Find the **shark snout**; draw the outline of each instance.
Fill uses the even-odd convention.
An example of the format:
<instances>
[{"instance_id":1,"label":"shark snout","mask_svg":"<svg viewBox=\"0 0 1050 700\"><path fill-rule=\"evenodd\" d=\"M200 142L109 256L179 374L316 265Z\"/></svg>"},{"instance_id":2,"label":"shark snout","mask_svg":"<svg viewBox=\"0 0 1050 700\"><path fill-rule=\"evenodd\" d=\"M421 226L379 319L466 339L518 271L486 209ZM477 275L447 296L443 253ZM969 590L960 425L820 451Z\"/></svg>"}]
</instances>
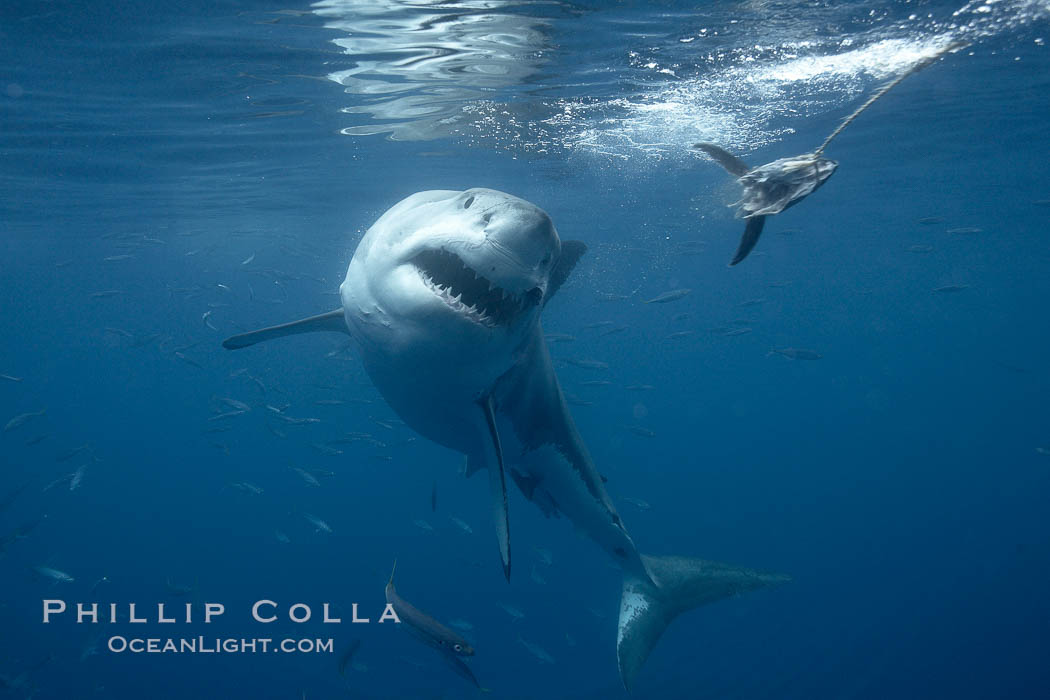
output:
<instances>
[{"instance_id":1,"label":"shark snout","mask_svg":"<svg viewBox=\"0 0 1050 700\"><path fill-rule=\"evenodd\" d=\"M529 277L533 286L539 283L548 271L560 248L560 241L552 221L546 213L531 205L520 205L514 204L494 213L484 229L486 244L496 253Z\"/></svg>"}]
</instances>

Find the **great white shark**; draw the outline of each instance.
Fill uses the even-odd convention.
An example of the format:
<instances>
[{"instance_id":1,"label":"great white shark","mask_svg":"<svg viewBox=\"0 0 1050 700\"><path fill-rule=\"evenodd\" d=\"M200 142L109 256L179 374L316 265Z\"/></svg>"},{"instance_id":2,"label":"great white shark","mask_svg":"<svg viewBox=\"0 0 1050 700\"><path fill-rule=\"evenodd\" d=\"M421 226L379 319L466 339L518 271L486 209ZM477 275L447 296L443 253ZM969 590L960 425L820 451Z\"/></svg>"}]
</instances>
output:
<instances>
[{"instance_id":1,"label":"great white shark","mask_svg":"<svg viewBox=\"0 0 1050 700\"><path fill-rule=\"evenodd\" d=\"M547 212L524 200L495 190L478 188L461 191L425 191L409 196L382 215L360 240L340 289L342 308L317 316L231 337L222 344L232 350L282 336L313 331L336 331L353 337L367 373L394 411L416 432L467 457L467 474L487 471L503 569L509 581L511 564L507 487L508 471L523 494L549 514L557 511L608 553L624 571L616 648L620 673L627 690L667 625L680 613L707 603L786 580L783 576L693 558L641 555L616 510L567 408L540 325L540 313L564 282L587 247L578 241L561 241Z\"/></svg>"}]
</instances>

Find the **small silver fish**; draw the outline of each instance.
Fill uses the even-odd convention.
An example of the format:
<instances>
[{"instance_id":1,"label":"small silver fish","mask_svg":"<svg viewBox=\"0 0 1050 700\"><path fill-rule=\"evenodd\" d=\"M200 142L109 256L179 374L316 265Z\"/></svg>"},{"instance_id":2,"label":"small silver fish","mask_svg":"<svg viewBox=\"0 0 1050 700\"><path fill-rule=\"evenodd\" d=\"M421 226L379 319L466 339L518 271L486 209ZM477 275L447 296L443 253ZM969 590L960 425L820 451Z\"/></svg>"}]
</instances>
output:
<instances>
[{"instance_id":1,"label":"small silver fish","mask_svg":"<svg viewBox=\"0 0 1050 700\"><path fill-rule=\"evenodd\" d=\"M320 423L320 419L311 417L305 418L294 418L278 412L277 417L289 424L298 425Z\"/></svg>"},{"instance_id":2,"label":"small silver fish","mask_svg":"<svg viewBox=\"0 0 1050 700\"><path fill-rule=\"evenodd\" d=\"M299 474L308 485L318 487L321 485L314 475L307 471L298 467L291 467L295 472Z\"/></svg>"},{"instance_id":3,"label":"small silver fish","mask_svg":"<svg viewBox=\"0 0 1050 700\"><path fill-rule=\"evenodd\" d=\"M688 288L683 288L665 292L643 302L646 304L659 304L672 302L681 299L690 294L692 290Z\"/></svg>"},{"instance_id":4,"label":"small silver fish","mask_svg":"<svg viewBox=\"0 0 1050 700\"><path fill-rule=\"evenodd\" d=\"M822 359L822 355L812 350L789 347L787 348L773 349L766 355L777 354L796 360L817 360Z\"/></svg>"},{"instance_id":5,"label":"small silver fish","mask_svg":"<svg viewBox=\"0 0 1050 700\"><path fill-rule=\"evenodd\" d=\"M76 581L73 577L64 572L50 567L42 566L33 567L33 571L43 577L51 579L57 582L70 583Z\"/></svg>"},{"instance_id":6,"label":"small silver fish","mask_svg":"<svg viewBox=\"0 0 1050 700\"><path fill-rule=\"evenodd\" d=\"M542 663L551 664L556 663L553 657L541 647L525 640L519 636L518 639L521 644L535 657Z\"/></svg>"},{"instance_id":7,"label":"small silver fish","mask_svg":"<svg viewBox=\"0 0 1050 700\"><path fill-rule=\"evenodd\" d=\"M45 408L35 412L30 412L18 415L8 421L4 428L4 433L15 429L23 425L31 419L45 415L47 409Z\"/></svg>"},{"instance_id":8,"label":"small silver fish","mask_svg":"<svg viewBox=\"0 0 1050 700\"><path fill-rule=\"evenodd\" d=\"M174 356L179 359L185 363L190 365L199 369L205 369L202 365L191 358L190 358L180 351L174 351Z\"/></svg>"},{"instance_id":9,"label":"small silver fish","mask_svg":"<svg viewBox=\"0 0 1050 700\"><path fill-rule=\"evenodd\" d=\"M647 502L643 500L631 497L624 497L623 501L643 511L647 511L651 509L651 505Z\"/></svg>"},{"instance_id":10,"label":"small silver fish","mask_svg":"<svg viewBox=\"0 0 1050 700\"><path fill-rule=\"evenodd\" d=\"M609 367L608 363L601 361L590 359L579 359L571 358L565 361L574 366L586 369L608 369Z\"/></svg>"},{"instance_id":11,"label":"small silver fish","mask_svg":"<svg viewBox=\"0 0 1050 700\"><path fill-rule=\"evenodd\" d=\"M208 418L208 421L214 421L221 420L245 414L247 410L238 409L221 413Z\"/></svg>"},{"instance_id":12,"label":"small silver fish","mask_svg":"<svg viewBox=\"0 0 1050 700\"><path fill-rule=\"evenodd\" d=\"M235 410L246 412L252 408L247 403L231 398L221 397L220 401Z\"/></svg>"},{"instance_id":13,"label":"small silver fish","mask_svg":"<svg viewBox=\"0 0 1050 700\"><path fill-rule=\"evenodd\" d=\"M69 491L73 491L80 487L82 483L87 464L84 464L77 468L71 476L69 487Z\"/></svg>"},{"instance_id":14,"label":"small silver fish","mask_svg":"<svg viewBox=\"0 0 1050 700\"><path fill-rule=\"evenodd\" d=\"M229 484L234 488L243 492L258 495L263 493L264 491L261 487L246 481L234 482Z\"/></svg>"},{"instance_id":15,"label":"small silver fish","mask_svg":"<svg viewBox=\"0 0 1050 700\"><path fill-rule=\"evenodd\" d=\"M523 618L526 616L522 611L515 607L502 602L496 603L512 618L512 622Z\"/></svg>"},{"instance_id":16,"label":"small silver fish","mask_svg":"<svg viewBox=\"0 0 1050 700\"><path fill-rule=\"evenodd\" d=\"M315 526L318 532L332 533L332 529L325 521L314 515L304 512L303 517L313 525Z\"/></svg>"},{"instance_id":17,"label":"small silver fish","mask_svg":"<svg viewBox=\"0 0 1050 700\"><path fill-rule=\"evenodd\" d=\"M470 525L458 518L450 515L450 520L459 528L464 532L468 534L473 534L473 531Z\"/></svg>"}]
</instances>

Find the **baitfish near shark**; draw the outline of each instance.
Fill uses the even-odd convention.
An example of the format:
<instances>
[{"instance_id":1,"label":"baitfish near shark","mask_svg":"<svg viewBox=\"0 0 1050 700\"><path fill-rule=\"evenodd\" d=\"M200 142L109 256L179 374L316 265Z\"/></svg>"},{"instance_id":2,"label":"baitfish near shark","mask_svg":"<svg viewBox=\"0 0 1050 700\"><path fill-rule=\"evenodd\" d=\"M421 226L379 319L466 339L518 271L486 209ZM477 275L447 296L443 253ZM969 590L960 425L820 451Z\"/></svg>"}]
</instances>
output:
<instances>
[{"instance_id":1,"label":"baitfish near shark","mask_svg":"<svg viewBox=\"0 0 1050 700\"><path fill-rule=\"evenodd\" d=\"M340 289L342 307L327 314L231 337L222 344L229 349L243 348L265 340L312 331L335 331L352 336L368 375L394 411L413 429L434 442L466 455L467 475L486 470L501 559L508 580L511 568L511 545L508 515L507 469L525 496L547 512L554 510L608 553L624 572L616 653L623 682L628 689L665 628L679 613L736 594L785 581L787 577L697 559L645 556L638 551L611 499L568 410L540 324L540 313L560 289L586 248L581 242L561 240L548 214L531 203L502 192L478 188L462 191L426 191L409 196L382 215L359 242Z\"/></svg>"},{"instance_id":2,"label":"baitfish near shark","mask_svg":"<svg viewBox=\"0 0 1050 700\"><path fill-rule=\"evenodd\" d=\"M398 594L394 585L395 561L385 591L386 601L393 609L401 623L403 628L422 642L438 651L446 663L459 675L470 681L477 687L482 688L470 668L464 662L461 658L474 656L475 651L468 641L407 601Z\"/></svg>"}]
</instances>

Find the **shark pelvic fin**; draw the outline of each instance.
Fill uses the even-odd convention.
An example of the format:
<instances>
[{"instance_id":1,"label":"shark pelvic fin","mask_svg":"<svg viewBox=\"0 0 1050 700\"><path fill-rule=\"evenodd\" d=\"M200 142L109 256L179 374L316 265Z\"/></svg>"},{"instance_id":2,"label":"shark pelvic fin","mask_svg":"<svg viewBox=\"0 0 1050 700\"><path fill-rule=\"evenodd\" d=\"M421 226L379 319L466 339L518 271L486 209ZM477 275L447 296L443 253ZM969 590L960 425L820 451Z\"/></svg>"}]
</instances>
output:
<instances>
[{"instance_id":1,"label":"shark pelvic fin","mask_svg":"<svg viewBox=\"0 0 1050 700\"><path fill-rule=\"evenodd\" d=\"M618 663L622 681L629 691L637 674L664 631L674 618L685 611L741 593L787 581L789 576L765 573L715 562L672 556L643 556L642 560L649 576L625 571L620 611L617 644Z\"/></svg>"},{"instance_id":2,"label":"shark pelvic fin","mask_svg":"<svg viewBox=\"0 0 1050 700\"><path fill-rule=\"evenodd\" d=\"M490 493L501 559L506 579L510 581L511 561L508 502L505 471L501 445L495 419L492 396L486 396L478 402L484 416L490 438L489 443L494 454L491 459L486 460L489 475Z\"/></svg>"},{"instance_id":3,"label":"shark pelvic fin","mask_svg":"<svg viewBox=\"0 0 1050 700\"><path fill-rule=\"evenodd\" d=\"M350 334L346 323L343 309L339 308L330 312L280 325L270 327L233 336L223 341L223 347L230 350L243 348L264 341L295 334L322 331L340 332Z\"/></svg>"}]
</instances>

